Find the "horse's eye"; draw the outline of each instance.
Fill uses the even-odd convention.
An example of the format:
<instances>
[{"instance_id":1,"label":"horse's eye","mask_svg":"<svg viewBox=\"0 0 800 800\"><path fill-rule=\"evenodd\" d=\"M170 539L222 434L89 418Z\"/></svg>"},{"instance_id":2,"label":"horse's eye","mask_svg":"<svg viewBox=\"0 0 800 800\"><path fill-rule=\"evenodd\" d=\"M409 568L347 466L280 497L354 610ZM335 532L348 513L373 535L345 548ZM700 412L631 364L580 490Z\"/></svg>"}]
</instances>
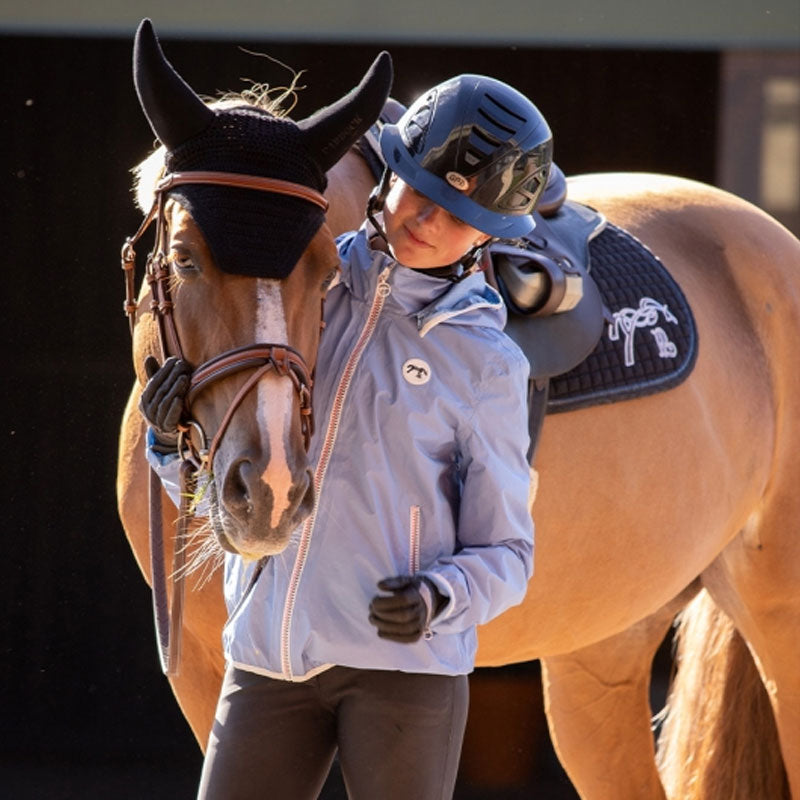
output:
<instances>
[{"instance_id":1,"label":"horse's eye","mask_svg":"<svg viewBox=\"0 0 800 800\"><path fill-rule=\"evenodd\" d=\"M186 251L172 250L169 256L169 260L178 270L185 271L195 270L195 265L190 254Z\"/></svg>"},{"instance_id":2,"label":"horse's eye","mask_svg":"<svg viewBox=\"0 0 800 800\"><path fill-rule=\"evenodd\" d=\"M339 271L338 265L337 267L328 272L322 282L321 287L323 293L327 291L330 287L337 275Z\"/></svg>"}]
</instances>

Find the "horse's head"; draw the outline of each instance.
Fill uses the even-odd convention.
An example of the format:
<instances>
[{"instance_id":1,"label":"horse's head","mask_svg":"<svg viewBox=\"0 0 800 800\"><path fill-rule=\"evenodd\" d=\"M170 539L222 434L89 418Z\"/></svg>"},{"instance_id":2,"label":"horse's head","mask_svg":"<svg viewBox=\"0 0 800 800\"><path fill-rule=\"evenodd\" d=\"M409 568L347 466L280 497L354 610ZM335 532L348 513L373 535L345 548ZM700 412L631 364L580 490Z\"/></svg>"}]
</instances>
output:
<instances>
[{"instance_id":1,"label":"horse's head","mask_svg":"<svg viewBox=\"0 0 800 800\"><path fill-rule=\"evenodd\" d=\"M314 502L311 475L306 453L311 421L310 389L321 324L321 302L339 261L333 237L325 221L325 174L378 116L391 83L391 63L386 53L378 57L357 88L330 106L298 123L249 105L211 107L202 102L165 59L148 19L137 32L134 54L134 80L144 112L162 146L161 173L148 219L157 221L156 244L148 262L148 279L136 304L133 354L140 379L145 355L181 354L195 369L186 409L187 441L191 438L210 480L206 491L214 531L223 548L253 558L281 551Z\"/></svg>"}]
</instances>

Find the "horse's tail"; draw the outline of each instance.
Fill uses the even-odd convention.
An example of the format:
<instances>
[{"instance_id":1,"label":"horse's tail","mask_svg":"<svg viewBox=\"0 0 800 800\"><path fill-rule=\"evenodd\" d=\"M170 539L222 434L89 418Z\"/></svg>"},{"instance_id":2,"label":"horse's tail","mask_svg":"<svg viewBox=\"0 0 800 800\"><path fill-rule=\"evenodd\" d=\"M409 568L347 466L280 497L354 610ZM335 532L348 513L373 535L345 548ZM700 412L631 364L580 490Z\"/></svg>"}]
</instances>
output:
<instances>
[{"instance_id":1,"label":"horse's tail","mask_svg":"<svg viewBox=\"0 0 800 800\"><path fill-rule=\"evenodd\" d=\"M715 604L706 591L702 591L680 614L677 629L676 673L671 686L658 743L658 764L667 795L672 800L778 800L790 798L774 717L768 696L747 646L729 618Z\"/></svg>"}]
</instances>

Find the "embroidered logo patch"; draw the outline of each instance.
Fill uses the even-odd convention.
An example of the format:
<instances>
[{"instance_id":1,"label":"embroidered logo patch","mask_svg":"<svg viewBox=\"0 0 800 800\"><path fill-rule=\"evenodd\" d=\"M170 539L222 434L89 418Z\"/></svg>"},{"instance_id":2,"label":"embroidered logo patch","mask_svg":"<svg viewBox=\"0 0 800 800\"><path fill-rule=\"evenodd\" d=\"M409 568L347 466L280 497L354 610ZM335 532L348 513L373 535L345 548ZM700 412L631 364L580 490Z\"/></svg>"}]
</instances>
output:
<instances>
[{"instance_id":1,"label":"embroidered logo patch","mask_svg":"<svg viewBox=\"0 0 800 800\"><path fill-rule=\"evenodd\" d=\"M431 376L431 371L429 365L424 360L417 358L410 358L402 365L402 373L405 380L412 385L422 385L428 382Z\"/></svg>"},{"instance_id":2,"label":"embroidered logo patch","mask_svg":"<svg viewBox=\"0 0 800 800\"><path fill-rule=\"evenodd\" d=\"M632 367L635 363L634 346L634 338L637 328L651 328L651 332L657 344L660 358L674 358L677 354L677 347L669 338L663 328L657 325L660 313L664 320L674 325L678 325L678 320L670 311L667 305L661 303L649 297L642 297L636 309L627 307L613 313L613 321L608 328L608 339L615 342L619 340L621 333L624 337L624 359L626 367Z\"/></svg>"},{"instance_id":3,"label":"embroidered logo patch","mask_svg":"<svg viewBox=\"0 0 800 800\"><path fill-rule=\"evenodd\" d=\"M466 191L469 187L469 183L465 177L459 173L454 171L448 171L445 176L448 183L455 188L461 191Z\"/></svg>"}]
</instances>

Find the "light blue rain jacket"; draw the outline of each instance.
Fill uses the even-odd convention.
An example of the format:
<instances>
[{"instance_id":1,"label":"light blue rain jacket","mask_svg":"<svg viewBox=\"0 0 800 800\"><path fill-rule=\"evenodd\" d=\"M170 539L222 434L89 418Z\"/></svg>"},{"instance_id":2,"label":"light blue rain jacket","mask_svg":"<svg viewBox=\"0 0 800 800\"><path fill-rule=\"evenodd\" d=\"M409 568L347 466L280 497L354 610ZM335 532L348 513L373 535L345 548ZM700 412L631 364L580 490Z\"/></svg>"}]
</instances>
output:
<instances>
[{"instance_id":1,"label":"light blue rain jacket","mask_svg":"<svg viewBox=\"0 0 800 800\"><path fill-rule=\"evenodd\" d=\"M367 226L338 240L342 263L341 281L328 292L314 391L316 430L310 454L316 466L317 503L310 519L296 532L285 552L270 558L252 586L255 564L229 554L225 564L225 596L230 616L222 637L227 660L243 669L287 680L304 680L334 665L441 674L466 674L473 669L477 641L476 628L522 600L533 565L533 525L530 514L526 392L529 369L525 356L503 332L506 308L480 272L454 284L400 266L388 255L368 247ZM417 574L430 578L449 602L421 641L408 645L380 639L368 619L368 607L382 577Z\"/></svg>"}]
</instances>

